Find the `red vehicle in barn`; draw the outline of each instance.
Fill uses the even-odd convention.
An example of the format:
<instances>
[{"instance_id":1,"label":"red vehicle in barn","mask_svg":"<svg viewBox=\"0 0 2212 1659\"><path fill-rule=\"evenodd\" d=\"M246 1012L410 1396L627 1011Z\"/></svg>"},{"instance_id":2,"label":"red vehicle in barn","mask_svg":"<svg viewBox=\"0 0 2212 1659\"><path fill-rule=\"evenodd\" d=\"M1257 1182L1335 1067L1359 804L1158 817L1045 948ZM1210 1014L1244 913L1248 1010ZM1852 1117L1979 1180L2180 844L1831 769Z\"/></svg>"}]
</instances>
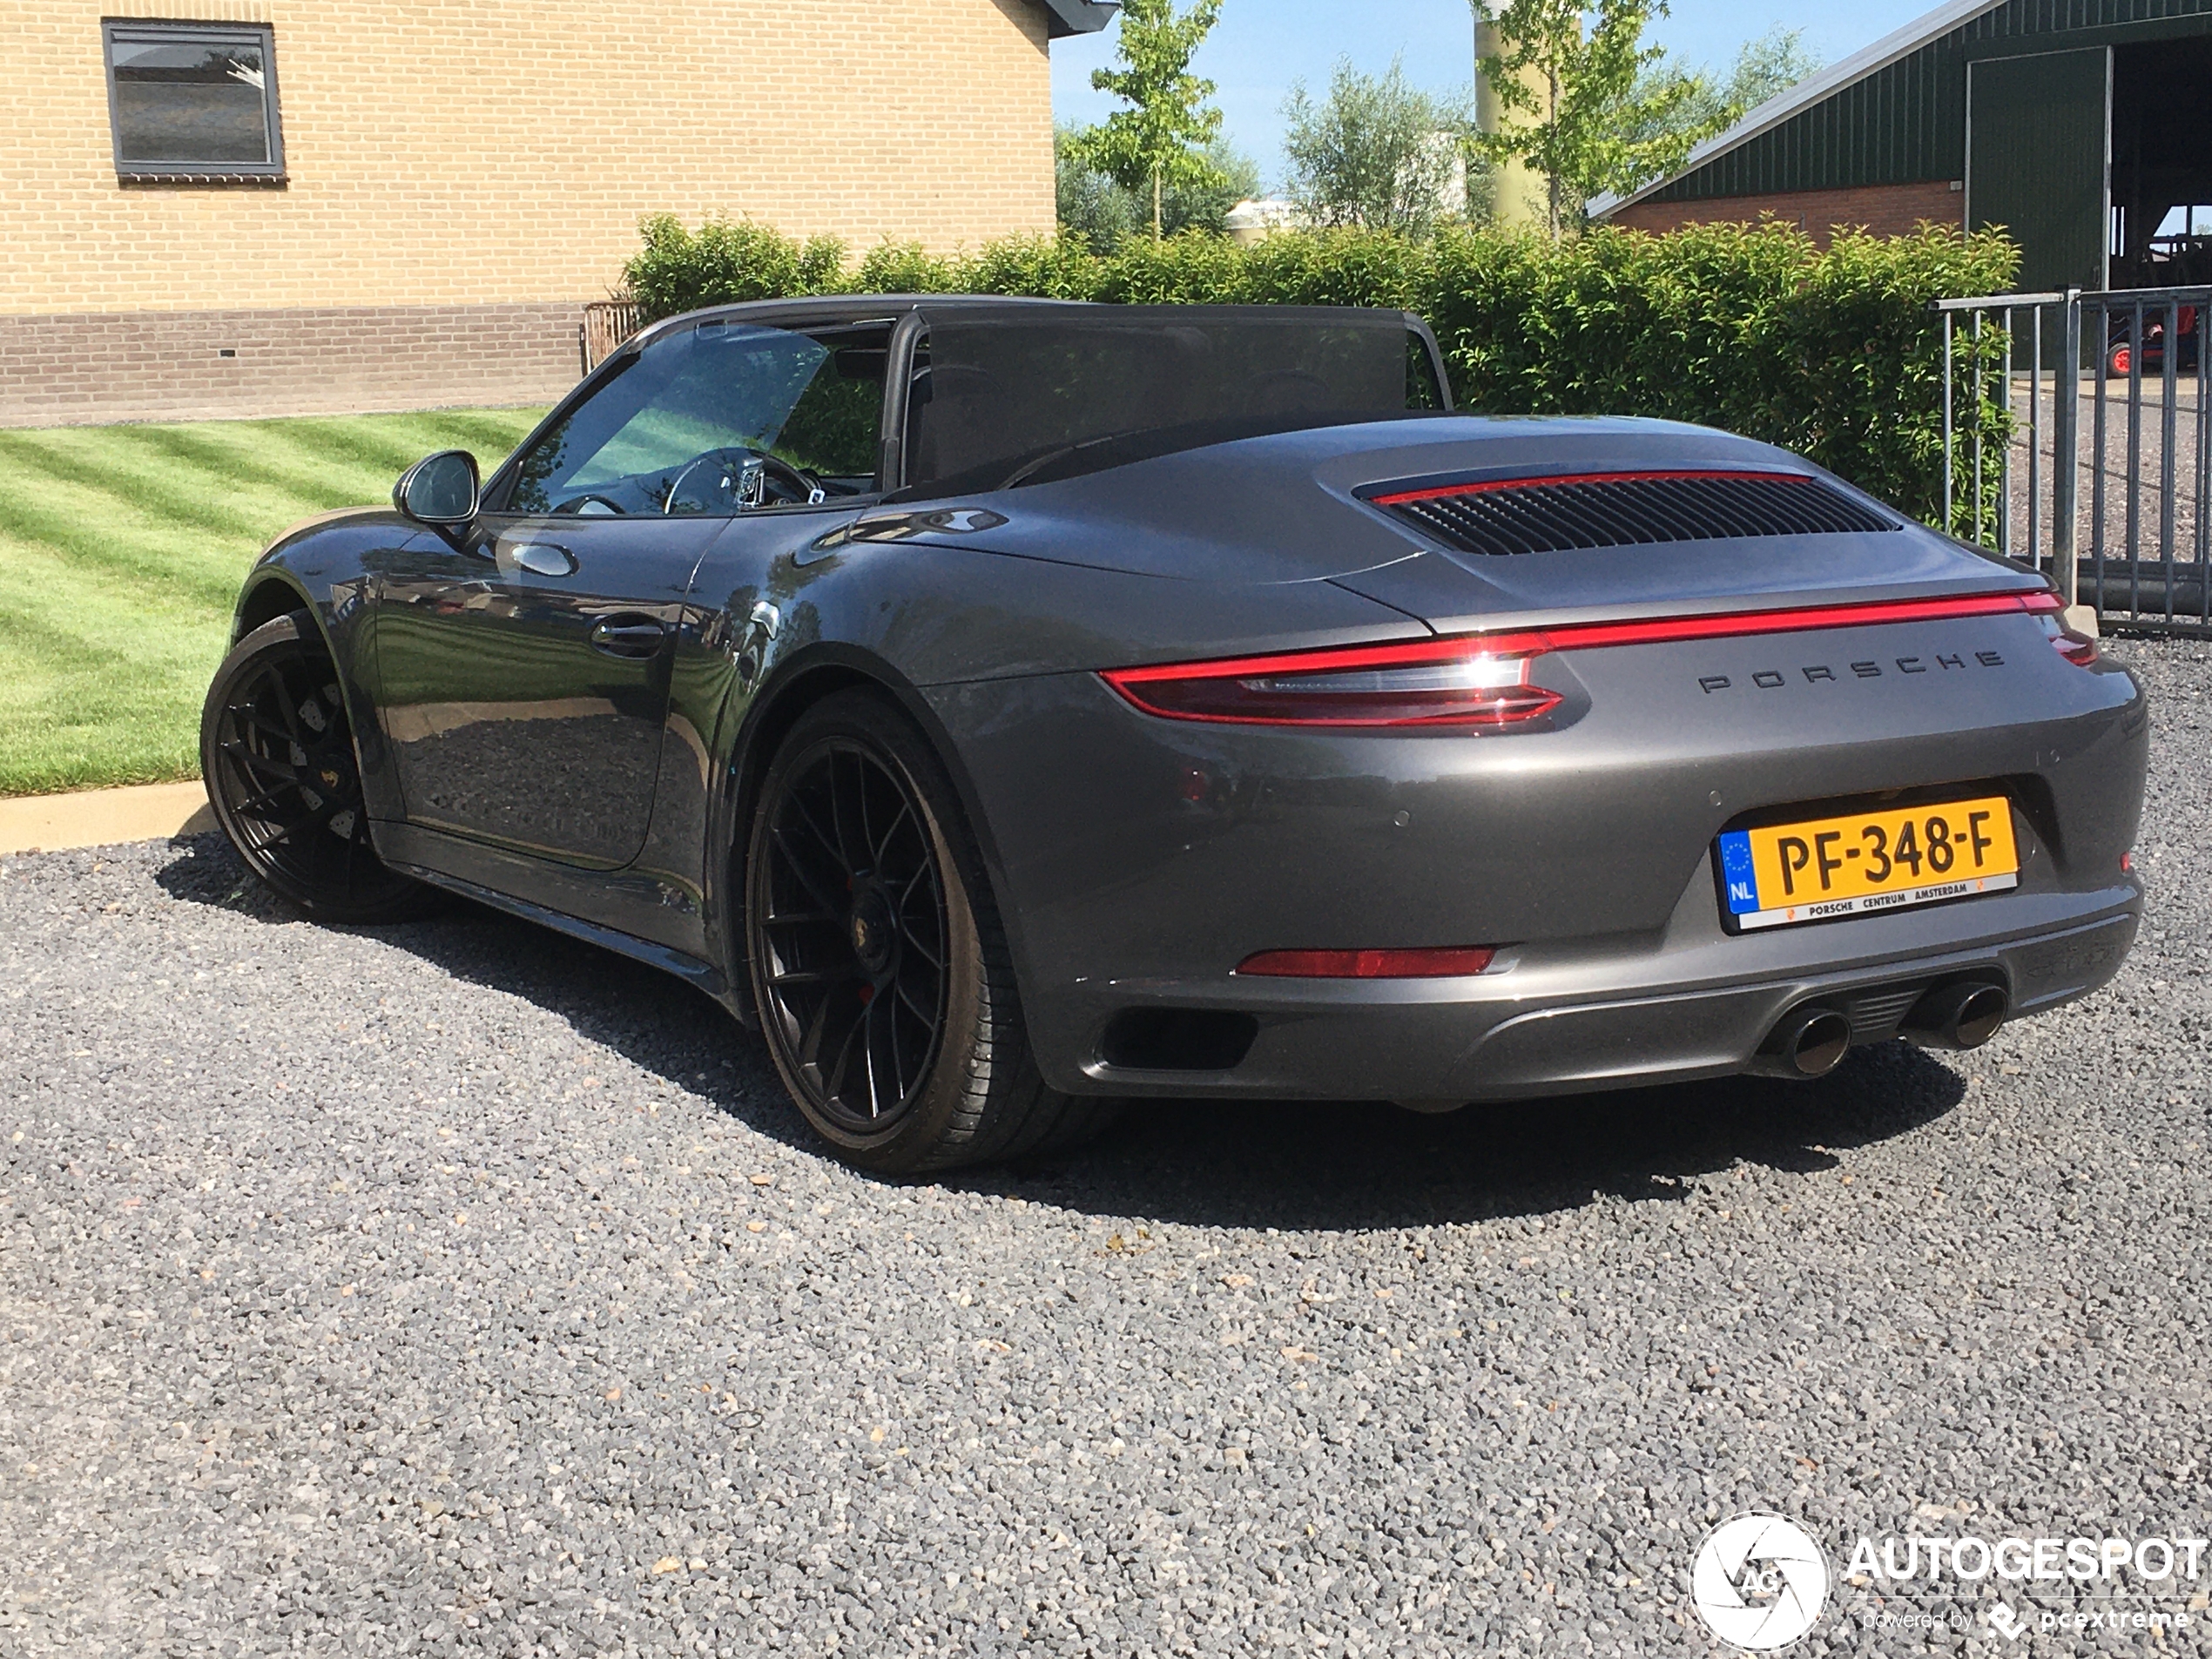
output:
<instances>
[{"instance_id":1,"label":"red vehicle in barn","mask_svg":"<svg viewBox=\"0 0 2212 1659\"><path fill-rule=\"evenodd\" d=\"M2131 339L2133 314L2115 309L2108 312L2108 335L2105 368L2109 377L2127 377L2134 368L2135 344ZM2165 307L2145 307L2140 336L2141 373L2146 375L2164 374L2167 314ZM2201 347L2200 306L2182 304L2175 311L2177 373L2194 373L2197 368Z\"/></svg>"}]
</instances>

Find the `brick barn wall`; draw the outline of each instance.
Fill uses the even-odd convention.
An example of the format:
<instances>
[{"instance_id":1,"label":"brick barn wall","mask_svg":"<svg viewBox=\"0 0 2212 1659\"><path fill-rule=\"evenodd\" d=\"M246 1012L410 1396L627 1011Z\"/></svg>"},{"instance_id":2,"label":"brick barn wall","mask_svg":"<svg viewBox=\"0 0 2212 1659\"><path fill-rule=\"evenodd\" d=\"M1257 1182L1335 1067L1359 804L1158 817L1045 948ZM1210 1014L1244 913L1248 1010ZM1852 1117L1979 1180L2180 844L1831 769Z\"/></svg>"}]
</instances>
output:
<instances>
[{"instance_id":1,"label":"brick barn wall","mask_svg":"<svg viewBox=\"0 0 2212 1659\"><path fill-rule=\"evenodd\" d=\"M1013 233L1049 233L1055 220L1049 69L1043 10L1025 0L473 0L468 4L354 0L201 0L150 7L75 0L0 0L9 69L0 95L0 318L44 319L49 339L76 338L78 370L113 379L124 402L138 396L149 364L99 356L127 314L178 314L171 332L133 335L133 348L185 366L202 341L185 315L270 311L270 337L320 338L332 353L362 337L332 311L451 315L489 307L579 307L617 285L643 212L751 217L795 235L839 234L860 252L887 237L945 252ZM288 180L282 187L122 185L114 169L100 24L103 15L270 24ZM501 324L521 353L497 369L528 381L549 346ZM212 395L247 378L225 361L203 385ZM349 362L343 376L374 381L376 364Z\"/></svg>"},{"instance_id":2,"label":"brick barn wall","mask_svg":"<svg viewBox=\"0 0 2212 1659\"><path fill-rule=\"evenodd\" d=\"M1753 224L1767 217L1797 225L1825 247L1837 226L1858 226L1882 236L1909 234L1923 221L1961 226L1963 194L1947 181L1937 180L1902 185L1789 192L1685 201L1644 201L1633 204L1608 216L1615 226L1657 233L1689 225L1722 223Z\"/></svg>"}]
</instances>

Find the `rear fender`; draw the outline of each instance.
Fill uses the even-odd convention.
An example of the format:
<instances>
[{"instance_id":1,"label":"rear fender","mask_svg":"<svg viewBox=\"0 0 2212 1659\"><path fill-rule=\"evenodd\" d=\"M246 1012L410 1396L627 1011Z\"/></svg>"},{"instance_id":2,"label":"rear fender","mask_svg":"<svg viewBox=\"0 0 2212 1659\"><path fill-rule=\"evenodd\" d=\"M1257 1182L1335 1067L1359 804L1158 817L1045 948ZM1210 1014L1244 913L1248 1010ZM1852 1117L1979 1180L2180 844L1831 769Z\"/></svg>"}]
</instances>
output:
<instances>
[{"instance_id":1,"label":"rear fender","mask_svg":"<svg viewBox=\"0 0 2212 1659\"><path fill-rule=\"evenodd\" d=\"M997 827L985 808L962 748L941 718L933 687L980 680L1034 678L1074 664L1086 668L1264 645L1284 648L1428 634L1422 624L1320 582L1257 591L1204 583L1140 577L961 547L855 542L829 550L813 545L775 562L763 583L715 596L715 606L679 659L672 716L700 732L712 783L702 813L704 852L668 840L648 852L671 865L689 860L713 958L738 970L742 953L742 855L754 792L781 735L808 704L846 685L872 685L908 714L947 768L978 842L1018 968L1027 977L1029 953L1024 919L1011 896ZM746 621L764 604L773 610L775 632L765 648ZM656 808L657 826L689 819Z\"/></svg>"},{"instance_id":2,"label":"rear fender","mask_svg":"<svg viewBox=\"0 0 2212 1659\"><path fill-rule=\"evenodd\" d=\"M745 948L745 861L754 806L765 774L783 738L811 706L844 690L865 689L880 695L907 714L922 733L950 777L978 846L1018 964L1024 960L1017 918L1008 905L1000 854L972 779L936 711L909 681L884 658L851 645L813 642L774 663L755 691L733 672L724 689L710 774L715 781L705 816L704 856L698 866L699 900L708 959L724 967L746 1024L754 1022ZM681 859L683 850L671 847L665 851Z\"/></svg>"}]
</instances>

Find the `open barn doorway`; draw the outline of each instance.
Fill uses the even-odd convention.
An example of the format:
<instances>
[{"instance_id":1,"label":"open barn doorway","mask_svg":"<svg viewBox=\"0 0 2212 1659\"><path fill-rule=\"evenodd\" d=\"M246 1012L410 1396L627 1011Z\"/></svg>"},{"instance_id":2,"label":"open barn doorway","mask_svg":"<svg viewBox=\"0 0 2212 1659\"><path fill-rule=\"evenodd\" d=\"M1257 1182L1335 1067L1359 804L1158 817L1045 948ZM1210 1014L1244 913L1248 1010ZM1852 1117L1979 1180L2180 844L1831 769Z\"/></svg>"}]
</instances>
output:
<instances>
[{"instance_id":1,"label":"open barn doorway","mask_svg":"<svg viewBox=\"0 0 2212 1659\"><path fill-rule=\"evenodd\" d=\"M2198 36L2120 46L2114 51L2109 286L2114 288L2166 287L2212 283L2212 37Z\"/></svg>"}]
</instances>

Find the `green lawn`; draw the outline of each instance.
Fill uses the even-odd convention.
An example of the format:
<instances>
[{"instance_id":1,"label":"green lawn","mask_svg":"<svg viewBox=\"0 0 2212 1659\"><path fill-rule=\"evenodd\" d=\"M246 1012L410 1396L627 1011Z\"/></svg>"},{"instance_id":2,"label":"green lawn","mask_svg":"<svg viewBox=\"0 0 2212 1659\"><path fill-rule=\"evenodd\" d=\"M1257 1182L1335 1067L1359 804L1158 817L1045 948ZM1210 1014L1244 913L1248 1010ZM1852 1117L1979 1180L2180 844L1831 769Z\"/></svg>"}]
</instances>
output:
<instances>
[{"instance_id":1,"label":"green lawn","mask_svg":"<svg viewBox=\"0 0 2212 1659\"><path fill-rule=\"evenodd\" d=\"M194 777L201 696L222 651L239 583L260 548L294 521L329 508L386 502L397 475L421 455L443 448L470 448L489 469L523 436L542 410L486 409L417 414L0 431L0 796Z\"/></svg>"}]
</instances>

